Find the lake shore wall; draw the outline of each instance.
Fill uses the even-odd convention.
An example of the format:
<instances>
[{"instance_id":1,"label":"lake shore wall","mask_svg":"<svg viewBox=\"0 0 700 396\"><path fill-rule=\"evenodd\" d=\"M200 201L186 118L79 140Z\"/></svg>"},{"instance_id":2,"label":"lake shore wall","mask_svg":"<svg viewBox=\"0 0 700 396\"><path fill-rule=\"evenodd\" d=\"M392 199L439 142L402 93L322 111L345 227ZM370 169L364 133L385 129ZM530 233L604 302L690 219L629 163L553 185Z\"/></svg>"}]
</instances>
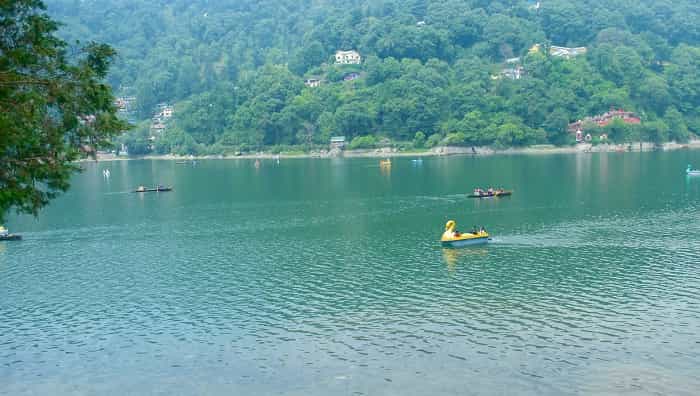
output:
<instances>
[{"instance_id":1,"label":"lake shore wall","mask_svg":"<svg viewBox=\"0 0 700 396\"><path fill-rule=\"evenodd\" d=\"M468 147L440 146L424 151L399 151L394 148L386 148L355 150L346 150L338 152L333 152L324 150L300 154L276 154L264 152L240 155L213 155L197 156L168 154L160 155L130 156L117 156L113 154L97 154L97 161L110 161L148 159L163 160L221 159L270 159L309 158L333 158L337 157L354 158L418 157L460 155L477 155L481 156L500 155L514 155L523 154L532 155L616 152L665 151L683 149L700 149L700 140L694 140L687 143L668 142L661 145L657 145L647 142L637 142L622 144L602 144L594 145L586 143L582 143L571 146L537 145L533 146L498 149L490 147ZM92 161L90 158L82 161Z\"/></svg>"}]
</instances>

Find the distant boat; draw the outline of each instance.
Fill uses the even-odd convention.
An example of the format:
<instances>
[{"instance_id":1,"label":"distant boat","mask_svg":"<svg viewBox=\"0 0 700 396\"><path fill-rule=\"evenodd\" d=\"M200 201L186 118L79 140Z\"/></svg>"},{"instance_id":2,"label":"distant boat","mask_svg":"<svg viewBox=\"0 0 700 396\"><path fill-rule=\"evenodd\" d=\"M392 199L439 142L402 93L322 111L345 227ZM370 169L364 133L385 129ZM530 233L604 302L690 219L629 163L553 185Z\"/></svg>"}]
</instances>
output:
<instances>
[{"instance_id":1,"label":"distant boat","mask_svg":"<svg viewBox=\"0 0 700 396\"><path fill-rule=\"evenodd\" d=\"M413 159L410 161L414 164L421 164L423 163L423 159L419 159L421 158L417 159Z\"/></svg>"},{"instance_id":2,"label":"distant boat","mask_svg":"<svg viewBox=\"0 0 700 396\"><path fill-rule=\"evenodd\" d=\"M382 167L390 167L391 165L391 161L390 159L386 159L384 160L380 160L379 164L381 168Z\"/></svg>"},{"instance_id":3,"label":"distant boat","mask_svg":"<svg viewBox=\"0 0 700 396\"><path fill-rule=\"evenodd\" d=\"M160 186L153 188L146 188L142 186L140 186L140 187L133 191L131 192L135 193L156 192L168 192L173 190L173 187L166 187Z\"/></svg>"},{"instance_id":4,"label":"distant boat","mask_svg":"<svg viewBox=\"0 0 700 396\"><path fill-rule=\"evenodd\" d=\"M477 194L472 194L468 195L468 198L482 198L499 197L510 196L514 192L510 191L502 190L504 191L495 191L490 193L486 192L481 193Z\"/></svg>"},{"instance_id":5,"label":"distant boat","mask_svg":"<svg viewBox=\"0 0 700 396\"><path fill-rule=\"evenodd\" d=\"M700 175L700 170L694 170L691 165L688 165L686 170L686 174L688 175L695 176Z\"/></svg>"},{"instance_id":6,"label":"distant boat","mask_svg":"<svg viewBox=\"0 0 700 396\"><path fill-rule=\"evenodd\" d=\"M0 226L0 241L13 241L20 240L22 239L21 235L13 234L9 233L7 229L3 226Z\"/></svg>"}]
</instances>

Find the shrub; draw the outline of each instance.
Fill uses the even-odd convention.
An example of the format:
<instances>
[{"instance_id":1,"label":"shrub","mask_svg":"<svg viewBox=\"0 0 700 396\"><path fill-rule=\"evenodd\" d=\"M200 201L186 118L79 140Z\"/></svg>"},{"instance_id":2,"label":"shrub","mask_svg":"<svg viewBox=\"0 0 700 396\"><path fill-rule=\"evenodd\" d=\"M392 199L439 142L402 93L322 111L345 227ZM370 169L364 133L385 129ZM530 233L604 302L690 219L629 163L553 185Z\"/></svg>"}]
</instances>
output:
<instances>
[{"instance_id":1,"label":"shrub","mask_svg":"<svg viewBox=\"0 0 700 396\"><path fill-rule=\"evenodd\" d=\"M354 138L351 142L349 146L350 149L361 149L374 148L377 144L377 139L371 135L365 136L358 136Z\"/></svg>"},{"instance_id":2,"label":"shrub","mask_svg":"<svg viewBox=\"0 0 700 396\"><path fill-rule=\"evenodd\" d=\"M445 144L449 146L457 146L464 145L466 141L466 135L462 132L457 132L455 133L449 133L446 137L444 141Z\"/></svg>"},{"instance_id":3,"label":"shrub","mask_svg":"<svg viewBox=\"0 0 700 396\"><path fill-rule=\"evenodd\" d=\"M440 144L442 140L442 135L436 133L429 136L425 144L426 148L431 148L436 146Z\"/></svg>"},{"instance_id":4,"label":"shrub","mask_svg":"<svg viewBox=\"0 0 700 396\"><path fill-rule=\"evenodd\" d=\"M424 133L420 131L417 131L415 135L413 142L413 147L416 148L423 148L426 142L426 137Z\"/></svg>"}]
</instances>

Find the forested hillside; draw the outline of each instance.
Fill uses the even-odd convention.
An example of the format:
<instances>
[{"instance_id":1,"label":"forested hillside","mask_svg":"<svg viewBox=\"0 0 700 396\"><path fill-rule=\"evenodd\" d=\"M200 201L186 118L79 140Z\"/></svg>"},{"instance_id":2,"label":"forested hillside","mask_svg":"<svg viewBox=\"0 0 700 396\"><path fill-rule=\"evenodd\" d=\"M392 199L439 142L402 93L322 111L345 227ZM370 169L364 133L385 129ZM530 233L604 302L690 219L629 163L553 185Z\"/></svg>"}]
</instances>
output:
<instances>
[{"instance_id":1,"label":"forested hillside","mask_svg":"<svg viewBox=\"0 0 700 396\"><path fill-rule=\"evenodd\" d=\"M637 126L615 121L604 128L613 140L685 140L700 127L700 4L695 0L543 0L539 3L519 0L235 0L151 0L49 0L49 13L64 24L62 35L69 40L95 40L113 45L120 52L110 77L116 93L136 96L137 119L146 120L127 137L132 153L148 151L190 153L237 151L276 145L325 145L332 134L355 138L355 146L371 146L376 140L413 141L416 146L437 144L510 146L549 142L562 145L573 139L566 126L571 122L608 111L612 106L634 112L643 121ZM167 121L167 129L154 136L148 125L158 102L175 104L174 116ZM362 57L361 64L335 65L336 50L356 50ZM582 52L559 56L552 47L586 47ZM319 87L305 86L308 79L320 80Z\"/></svg>"}]
</instances>

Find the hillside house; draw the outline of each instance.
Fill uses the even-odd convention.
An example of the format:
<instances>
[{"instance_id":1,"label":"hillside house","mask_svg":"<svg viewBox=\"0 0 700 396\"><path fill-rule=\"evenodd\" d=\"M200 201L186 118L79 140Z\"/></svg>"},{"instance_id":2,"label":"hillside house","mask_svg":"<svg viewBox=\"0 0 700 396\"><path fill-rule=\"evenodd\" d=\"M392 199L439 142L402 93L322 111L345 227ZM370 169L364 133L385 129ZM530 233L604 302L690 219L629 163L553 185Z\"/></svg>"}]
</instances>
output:
<instances>
[{"instance_id":1,"label":"hillside house","mask_svg":"<svg viewBox=\"0 0 700 396\"><path fill-rule=\"evenodd\" d=\"M641 119L632 112L621 109L613 109L603 114L584 118L583 120L579 120L573 123L569 124L568 129L569 133L577 133L583 130L585 125L594 125L598 127L604 127L611 123L613 120L618 119L622 120L625 124L641 124Z\"/></svg>"},{"instance_id":2,"label":"hillside house","mask_svg":"<svg viewBox=\"0 0 700 396\"><path fill-rule=\"evenodd\" d=\"M491 75L491 80L498 80L505 79L518 80L523 77L524 73L524 68L521 66L511 68L506 68L502 69L499 73L495 75Z\"/></svg>"},{"instance_id":3,"label":"hillside house","mask_svg":"<svg viewBox=\"0 0 700 396\"><path fill-rule=\"evenodd\" d=\"M316 78L308 78L310 79L306 79L305 82L304 82L307 87L313 87L311 88L319 87L321 84L321 80Z\"/></svg>"},{"instance_id":4,"label":"hillside house","mask_svg":"<svg viewBox=\"0 0 700 396\"><path fill-rule=\"evenodd\" d=\"M335 55L335 64L361 64L361 56L357 51L353 50L347 51L337 51Z\"/></svg>"},{"instance_id":5,"label":"hillside house","mask_svg":"<svg viewBox=\"0 0 700 396\"><path fill-rule=\"evenodd\" d=\"M587 47L568 47L550 46L549 52L551 56L559 57L563 57L567 59L581 55L585 54L587 51Z\"/></svg>"},{"instance_id":6,"label":"hillside house","mask_svg":"<svg viewBox=\"0 0 700 396\"><path fill-rule=\"evenodd\" d=\"M135 121L136 96L121 96L115 99L114 104L117 109L118 115L130 121Z\"/></svg>"},{"instance_id":7,"label":"hillside house","mask_svg":"<svg viewBox=\"0 0 700 396\"><path fill-rule=\"evenodd\" d=\"M134 106L136 99L134 96L122 96L115 99L115 105L119 111L129 111Z\"/></svg>"},{"instance_id":8,"label":"hillside house","mask_svg":"<svg viewBox=\"0 0 700 396\"><path fill-rule=\"evenodd\" d=\"M163 103L162 103L158 105L158 109L155 117L157 118L168 119L172 117L173 113L173 106Z\"/></svg>"},{"instance_id":9,"label":"hillside house","mask_svg":"<svg viewBox=\"0 0 700 396\"><path fill-rule=\"evenodd\" d=\"M345 136L335 136L330 138L330 148L333 149L343 149L346 143L346 141Z\"/></svg>"},{"instance_id":10,"label":"hillside house","mask_svg":"<svg viewBox=\"0 0 700 396\"><path fill-rule=\"evenodd\" d=\"M522 66L518 66L516 67L508 68L504 68L501 72L501 77L513 80L518 80L523 77L524 72L524 68Z\"/></svg>"},{"instance_id":11,"label":"hillside house","mask_svg":"<svg viewBox=\"0 0 700 396\"><path fill-rule=\"evenodd\" d=\"M360 74L356 72L352 72L347 74L346 74L343 79L345 81L352 81L358 79L360 76Z\"/></svg>"}]
</instances>

